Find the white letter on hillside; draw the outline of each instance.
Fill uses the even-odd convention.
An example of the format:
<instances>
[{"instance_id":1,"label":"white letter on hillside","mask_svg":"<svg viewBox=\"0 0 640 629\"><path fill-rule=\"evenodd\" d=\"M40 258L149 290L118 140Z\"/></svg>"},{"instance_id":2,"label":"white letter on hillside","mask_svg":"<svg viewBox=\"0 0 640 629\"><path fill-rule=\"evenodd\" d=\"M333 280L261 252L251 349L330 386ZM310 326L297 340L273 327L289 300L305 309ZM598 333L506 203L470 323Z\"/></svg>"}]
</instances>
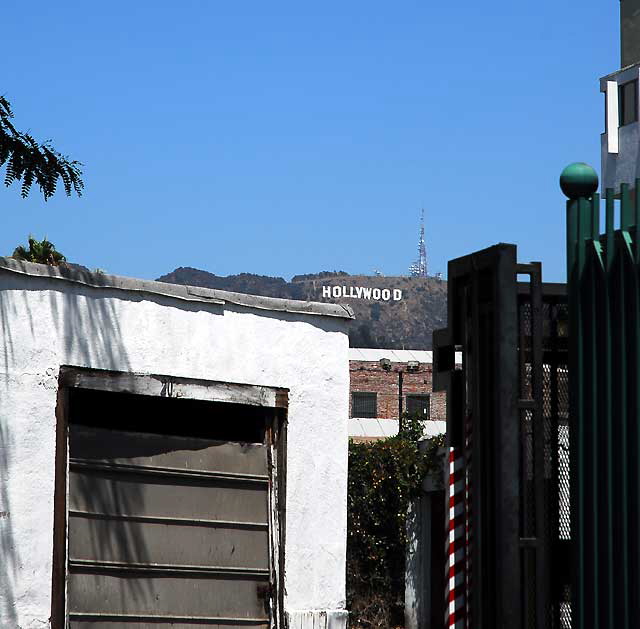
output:
<instances>
[{"instance_id":1,"label":"white letter on hillside","mask_svg":"<svg viewBox=\"0 0 640 629\"><path fill-rule=\"evenodd\" d=\"M331 297L331 287L329 286L323 286L322 289L322 297Z\"/></svg>"},{"instance_id":2,"label":"white letter on hillside","mask_svg":"<svg viewBox=\"0 0 640 629\"><path fill-rule=\"evenodd\" d=\"M402 290L400 289L394 289L393 292L393 299L397 301L402 299Z\"/></svg>"}]
</instances>

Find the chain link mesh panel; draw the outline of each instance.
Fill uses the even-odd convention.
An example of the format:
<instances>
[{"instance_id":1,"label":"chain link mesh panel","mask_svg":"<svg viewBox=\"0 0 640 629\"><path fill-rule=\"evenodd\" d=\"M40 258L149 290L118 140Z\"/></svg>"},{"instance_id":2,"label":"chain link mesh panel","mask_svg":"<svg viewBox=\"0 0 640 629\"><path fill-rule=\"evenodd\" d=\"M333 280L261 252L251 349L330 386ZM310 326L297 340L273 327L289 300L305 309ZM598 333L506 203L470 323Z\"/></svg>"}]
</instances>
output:
<instances>
[{"instance_id":1,"label":"chain link mesh panel","mask_svg":"<svg viewBox=\"0 0 640 629\"><path fill-rule=\"evenodd\" d=\"M568 547L571 532L570 517L567 339L567 307L563 296L543 294L542 319L542 416L543 464L541 469L535 469L535 446L536 440L533 411L526 409L520 411L521 449L520 492L520 521L522 541L522 591L523 625L526 629L540 627L540 620L535 615L540 612L536 604L537 578L536 552L541 554L547 566L545 572L551 576L549 609L544 610L544 626L553 629L571 628L571 595L568 571ZM535 403L533 377L537 369L533 364L533 346L534 314L528 294L520 294L518 317L520 396L522 401ZM536 509L536 477L541 473L544 479L544 508ZM536 550L526 547L527 540L536 540Z\"/></svg>"}]
</instances>

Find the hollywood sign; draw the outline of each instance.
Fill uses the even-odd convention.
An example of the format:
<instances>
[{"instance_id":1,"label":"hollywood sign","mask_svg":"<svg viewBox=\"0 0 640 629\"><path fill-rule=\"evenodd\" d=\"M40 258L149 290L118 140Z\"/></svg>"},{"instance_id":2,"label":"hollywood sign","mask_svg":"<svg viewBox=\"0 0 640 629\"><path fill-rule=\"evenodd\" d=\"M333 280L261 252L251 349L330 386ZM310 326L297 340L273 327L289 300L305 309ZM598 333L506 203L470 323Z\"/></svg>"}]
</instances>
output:
<instances>
[{"instance_id":1,"label":"hollywood sign","mask_svg":"<svg viewBox=\"0 0 640 629\"><path fill-rule=\"evenodd\" d=\"M402 299L402 289L386 289L352 286L322 286L322 297L335 298L345 298L364 299L380 301L388 301L392 300L397 301Z\"/></svg>"}]
</instances>

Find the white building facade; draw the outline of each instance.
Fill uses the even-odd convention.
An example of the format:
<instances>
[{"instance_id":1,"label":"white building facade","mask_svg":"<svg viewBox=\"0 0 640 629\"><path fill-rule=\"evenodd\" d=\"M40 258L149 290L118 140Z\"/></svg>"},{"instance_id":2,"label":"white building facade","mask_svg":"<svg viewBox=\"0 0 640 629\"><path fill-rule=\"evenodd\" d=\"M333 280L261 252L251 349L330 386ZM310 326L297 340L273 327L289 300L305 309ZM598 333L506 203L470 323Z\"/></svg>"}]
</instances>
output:
<instances>
[{"instance_id":1,"label":"white building facade","mask_svg":"<svg viewBox=\"0 0 640 629\"><path fill-rule=\"evenodd\" d=\"M353 314L342 306L276 299L86 273L0 258L0 313L4 347L0 377L0 627L63 629L65 621L80 629L140 628L153 621L156 628L218 626L282 626L286 621L292 629L346 627L345 584L348 398L349 388L347 325ZM199 597L188 610L181 606L188 591ZM230 514L220 514L217 505L227 505Z\"/></svg>"}]
</instances>

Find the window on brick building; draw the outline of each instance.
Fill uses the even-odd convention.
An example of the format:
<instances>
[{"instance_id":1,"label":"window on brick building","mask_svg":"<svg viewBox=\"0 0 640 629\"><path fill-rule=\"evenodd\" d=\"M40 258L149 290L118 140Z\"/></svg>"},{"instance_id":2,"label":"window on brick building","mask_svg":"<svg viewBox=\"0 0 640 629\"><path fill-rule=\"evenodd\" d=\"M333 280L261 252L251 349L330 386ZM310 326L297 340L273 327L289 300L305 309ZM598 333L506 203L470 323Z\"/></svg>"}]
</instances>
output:
<instances>
[{"instance_id":1,"label":"window on brick building","mask_svg":"<svg viewBox=\"0 0 640 629\"><path fill-rule=\"evenodd\" d=\"M406 395L406 409L409 414L419 414L424 419L430 419L430 395Z\"/></svg>"},{"instance_id":2,"label":"window on brick building","mask_svg":"<svg viewBox=\"0 0 640 629\"><path fill-rule=\"evenodd\" d=\"M377 418L377 393L359 392L352 392L352 417L357 418Z\"/></svg>"}]
</instances>

